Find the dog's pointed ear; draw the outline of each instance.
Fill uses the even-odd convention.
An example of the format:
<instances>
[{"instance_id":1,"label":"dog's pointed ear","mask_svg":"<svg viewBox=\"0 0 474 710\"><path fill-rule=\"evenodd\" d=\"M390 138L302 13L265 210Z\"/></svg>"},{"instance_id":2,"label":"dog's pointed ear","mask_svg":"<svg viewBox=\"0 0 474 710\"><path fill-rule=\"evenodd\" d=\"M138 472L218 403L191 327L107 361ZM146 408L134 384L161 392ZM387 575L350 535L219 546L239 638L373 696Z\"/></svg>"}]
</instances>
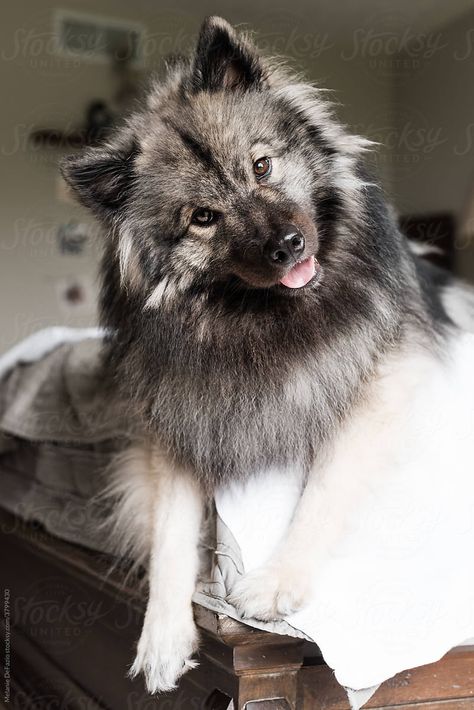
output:
<instances>
[{"instance_id":1,"label":"dog's pointed ear","mask_svg":"<svg viewBox=\"0 0 474 710\"><path fill-rule=\"evenodd\" d=\"M117 131L115 135L103 145L88 148L77 154L64 159L60 166L61 174L72 191L82 204L89 208L100 218L110 219L120 210L128 196L134 175L136 154L138 153L137 143L133 135L128 131Z\"/></svg>"},{"instance_id":2,"label":"dog's pointed ear","mask_svg":"<svg viewBox=\"0 0 474 710\"><path fill-rule=\"evenodd\" d=\"M199 35L193 68L192 81L192 87L194 91L216 91L224 89L259 87L264 81L264 71L256 49L248 42L237 35L232 26L220 17L213 16L206 19L203 23Z\"/></svg>"}]
</instances>

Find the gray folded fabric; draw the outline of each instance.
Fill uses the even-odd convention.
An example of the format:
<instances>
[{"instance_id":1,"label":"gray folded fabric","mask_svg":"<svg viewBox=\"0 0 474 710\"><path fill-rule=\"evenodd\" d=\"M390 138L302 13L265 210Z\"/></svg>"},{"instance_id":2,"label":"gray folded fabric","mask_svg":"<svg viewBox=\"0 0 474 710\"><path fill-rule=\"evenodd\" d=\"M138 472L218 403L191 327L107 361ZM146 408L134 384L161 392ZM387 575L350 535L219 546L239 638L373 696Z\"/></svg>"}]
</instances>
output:
<instances>
[{"instance_id":1,"label":"gray folded fabric","mask_svg":"<svg viewBox=\"0 0 474 710\"><path fill-rule=\"evenodd\" d=\"M76 343L64 343L33 363L18 362L3 379L0 388L0 430L31 441L50 441L77 444L99 442L111 439L127 438L133 434L131 428L134 422L126 417L124 409L114 391L113 386L104 376L104 371L101 365L101 351L102 341L98 339L89 339Z\"/></svg>"},{"instance_id":2,"label":"gray folded fabric","mask_svg":"<svg viewBox=\"0 0 474 710\"><path fill-rule=\"evenodd\" d=\"M2 506L26 520L39 522L51 533L65 540L81 544L102 552L108 552L110 548L98 525L106 513L95 497L104 488L104 473L113 456L127 444L132 433L123 409L110 384L104 377L101 361L101 340L96 338L64 343L33 362L18 361L3 377L0 383L0 497Z\"/></svg>"}]
</instances>

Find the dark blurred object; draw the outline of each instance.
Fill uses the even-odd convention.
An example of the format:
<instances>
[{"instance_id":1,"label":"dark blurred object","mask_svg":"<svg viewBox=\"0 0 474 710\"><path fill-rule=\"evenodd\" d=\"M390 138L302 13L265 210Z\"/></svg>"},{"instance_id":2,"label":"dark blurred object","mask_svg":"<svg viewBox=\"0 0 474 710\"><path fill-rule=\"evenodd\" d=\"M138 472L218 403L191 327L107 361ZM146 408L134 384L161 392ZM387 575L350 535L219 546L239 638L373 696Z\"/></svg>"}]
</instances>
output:
<instances>
[{"instance_id":1,"label":"dark blurred object","mask_svg":"<svg viewBox=\"0 0 474 710\"><path fill-rule=\"evenodd\" d=\"M61 224L58 229L57 238L59 252L64 255L73 256L78 256L83 254L85 250L89 236L88 231L88 225L81 224L71 220L65 224Z\"/></svg>"},{"instance_id":2,"label":"dark blurred object","mask_svg":"<svg viewBox=\"0 0 474 710\"><path fill-rule=\"evenodd\" d=\"M114 114L104 101L100 100L92 100L86 109L85 124L82 128L78 128L72 131L63 131L59 129L43 129L32 131L30 135L30 140L36 147L49 148L79 148L86 145L90 145L99 142L104 139L113 127L115 120Z\"/></svg>"},{"instance_id":3,"label":"dark blurred object","mask_svg":"<svg viewBox=\"0 0 474 710\"><path fill-rule=\"evenodd\" d=\"M90 103L86 114L86 131L87 141L90 143L95 143L100 141L109 133L114 122L114 115L105 102L100 100L95 100Z\"/></svg>"},{"instance_id":4,"label":"dark blurred object","mask_svg":"<svg viewBox=\"0 0 474 710\"><path fill-rule=\"evenodd\" d=\"M450 271L454 271L455 261L455 230L456 226L454 216L450 214L433 214L429 215L405 216L400 218L400 227L403 233L412 241L426 247L426 252L422 255L433 263Z\"/></svg>"},{"instance_id":5,"label":"dark blurred object","mask_svg":"<svg viewBox=\"0 0 474 710\"><path fill-rule=\"evenodd\" d=\"M30 132L29 139L35 147L67 149L70 148L80 148L86 144L86 138L85 131L79 130L69 132L65 132L59 129L41 129Z\"/></svg>"}]
</instances>

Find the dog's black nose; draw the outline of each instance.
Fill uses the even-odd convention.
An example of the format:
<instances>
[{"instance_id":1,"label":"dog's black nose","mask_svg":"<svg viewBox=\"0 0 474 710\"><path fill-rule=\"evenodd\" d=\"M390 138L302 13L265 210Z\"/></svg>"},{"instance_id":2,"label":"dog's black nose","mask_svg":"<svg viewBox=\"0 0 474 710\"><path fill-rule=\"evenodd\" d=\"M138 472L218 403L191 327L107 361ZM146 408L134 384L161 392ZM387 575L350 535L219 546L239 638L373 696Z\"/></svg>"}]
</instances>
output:
<instances>
[{"instance_id":1,"label":"dog's black nose","mask_svg":"<svg viewBox=\"0 0 474 710\"><path fill-rule=\"evenodd\" d=\"M280 234L269 239L264 248L264 253L267 260L273 265L279 265L284 266L290 263L295 262L300 258L305 248L305 240L303 235L297 228L292 225L287 225Z\"/></svg>"}]
</instances>

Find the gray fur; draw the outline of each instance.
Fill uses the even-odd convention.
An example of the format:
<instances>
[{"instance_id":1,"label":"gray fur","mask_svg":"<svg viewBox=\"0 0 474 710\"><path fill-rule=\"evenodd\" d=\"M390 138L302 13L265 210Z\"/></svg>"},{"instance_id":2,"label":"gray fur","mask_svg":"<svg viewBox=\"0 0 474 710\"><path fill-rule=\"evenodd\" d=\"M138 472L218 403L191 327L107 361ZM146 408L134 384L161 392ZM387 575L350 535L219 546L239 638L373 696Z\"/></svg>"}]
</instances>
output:
<instances>
[{"instance_id":1,"label":"gray fur","mask_svg":"<svg viewBox=\"0 0 474 710\"><path fill-rule=\"evenodd\" d=\"M113 331L108 350L108 364L130 405L131 416L141 417L146 431L208 486L275 465L309 467L323 454L352 408L362 397L380 359L410 339L417 342L441 341L448 321L435 287L421 279L416 261L385 203L379 187L367 175L361 161L368 144L340 127L323 93L259 56L255 48L222 20L212 18L204 23L196 55L173 66L164 79L154 85L144 106L126 120L107 144L66 161L63 173L82 201L96 213L108 232L102 271L102 322ZM286 222L296 226L306 237L305 256L315 255L321 267L320 277L296 292L279 285L280 272L263 261L263 246ZM261 149L273 159L274 174L258 184L251 168ZM189 223L194 208L216 209L221 215L216 224L205 228Z\"/></svg>"}]
</instances>

